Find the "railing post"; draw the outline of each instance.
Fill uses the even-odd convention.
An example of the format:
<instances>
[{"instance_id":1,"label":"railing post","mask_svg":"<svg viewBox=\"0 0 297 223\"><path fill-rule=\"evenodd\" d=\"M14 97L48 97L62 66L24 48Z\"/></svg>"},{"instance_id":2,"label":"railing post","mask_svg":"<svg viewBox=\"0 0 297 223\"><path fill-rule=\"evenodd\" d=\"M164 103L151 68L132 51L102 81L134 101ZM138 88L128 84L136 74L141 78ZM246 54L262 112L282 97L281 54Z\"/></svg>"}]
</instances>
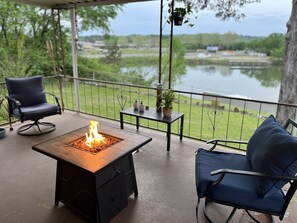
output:
<instances>
[{"instance_id":1,"label":"railing post","mask_svg":"<svg viewBox=\"0 0 297 223\"><path fill-rule=\"evenodd\" d=\"M72 57L73 71L74 83L74 87L76 102L76 111L79 112L80 110L80 103L79 86L78 73L77 63L77 59L76 40L77 42L76 36L77 29L76 31L76 15L75 8L73 9L71 9L71 24L72 42Z\"/></svg>"},{"instance_id":2,"label":"railing post","mask_svg":"<svg viewBox=\"0 0 297 223\"><path fill-rule=\"evenodd\" d=\"M162 85L163 84L159 83L157 85L156 105L156 108L157 112L161 112L162 108L161 104L162 102Z\"/></svg>"}]
</instances>

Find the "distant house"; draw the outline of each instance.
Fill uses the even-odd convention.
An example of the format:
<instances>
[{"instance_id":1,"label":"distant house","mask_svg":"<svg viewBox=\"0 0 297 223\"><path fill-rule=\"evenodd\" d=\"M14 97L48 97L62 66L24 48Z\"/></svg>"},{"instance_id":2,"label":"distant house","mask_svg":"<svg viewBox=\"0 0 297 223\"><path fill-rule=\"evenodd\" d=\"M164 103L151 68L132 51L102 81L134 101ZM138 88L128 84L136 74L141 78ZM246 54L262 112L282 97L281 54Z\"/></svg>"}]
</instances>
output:
<instances>
[{"instance_id":1,"label":"distant house","mask_svg":"<svg viewBox=\"0 0 297 223\"><path fill-rule=\"evenodd\" d=\"M236 55L236 51L231 50L227 50L229 51L225 51L225 52L221 54L224 56L235 56Z\"/></svg>"},{"instance_id":2,"label":"distant house","mask_svg":"<svg viewBox=\"0 0 297 223\"><path fill-rule=\"evenodd\" d=\"M104 48L106 48L106 46L104 42L105 41L95 41L95 43L93 43L93 47Z\"/></svg>"},{"instance_id":3,"label":"distant house","mask_svg":"<svg viewBox=\"0 0 297 223\"><path fill-rule=\"evenodd\" d=\"M208 51L206 52L212 53L216 53L219 49L219 47L217 46L207 46L206 50Z\"/></svg>"},{"instance_id":4,"label":"distant house","mask_svg":"<svg viewBox=\"0 0 297 223\"><path fill-rule=\"evenodd\" d=\"M253 56L261 57L265 57L268 55L265 53L260 53L252 51L250 51L249 50L248 55Z\"/></svg>"},{"instance_id":5,"label":"distant house","mask_svg":"<svg viewBox=\"0 0 297 223\"><path fill-rule=\"evenodd\" d=\"M92 48L92 43L88 42L84 42L83 45L83 49L86 50L91 50Z\"/></svg>"},{"instance_id":6,"label":"distant house","mask_svg":"<svg viewBox=\"0 0 297 223\"><path fill-rule=\"evenodd\" d=\"M91 50L92 48L92 44L89 42L88 42L81 41L77 42L77 49L78 51Z\"/></svg>"},{"instance_id":7,"label":"distant house","mask_svg":"<svg viewBox=\"0 0 297 223\"><path fill-rule=\"evenodd\" d=\"M212 56L208 53L205 53L201 52L197 54L197 57L201 59L206 58L208 58Z\"/></svg>"}]
</instances>

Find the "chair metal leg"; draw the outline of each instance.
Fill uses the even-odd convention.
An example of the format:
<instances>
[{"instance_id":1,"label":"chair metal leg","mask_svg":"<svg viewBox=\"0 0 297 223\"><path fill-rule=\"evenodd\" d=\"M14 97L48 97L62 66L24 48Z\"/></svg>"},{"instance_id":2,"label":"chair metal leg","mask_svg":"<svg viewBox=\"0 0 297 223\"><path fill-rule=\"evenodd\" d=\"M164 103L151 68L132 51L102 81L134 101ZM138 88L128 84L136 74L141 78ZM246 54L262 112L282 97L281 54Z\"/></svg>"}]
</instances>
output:
<instances>
[{"instance_id":1,"label":"chair metal leg","mask_svg":"<svg viewBox=\"0 0 297 223\"><path fill-rule=\"evenodd\" d=\"M11 118L12 118L10 114L9 115L9 121L10 127L10 131L13 131L12 122Z\"/></svg>"},{"instance_id":2,"label":"chair metal leg","mask_svg":"<svg viewBox=\"0 0 297 223\"><path fill-rule=\"evenodd\" d=\"M207 207L208 203L210 203L206 198L204 208L204 214L206 218L209 223L214 223L211 219L207 211ZM233 208L230 214L225 222L225 223L229 223L232 219L233 218L235 213L238 208L233 207ZM254 217L248 210L244 209L251 219L256 223L262 223ZM267 214L267 216L271 219L269 219L271 223L274 223L274 220L272 216ZM197 208L196 210L196 215L197 221L198 223L197 212Z\"/></svg>"},{"instance_id":3,"label":"chair metal leg","mask_svg":"<svg viewBox=\"0 0 297 223\"><path fill-rule=\"evenodd\" d=\"M25 125L21 126L18 130L17 133L20 135L29 136L40 135L52 132L53 131L56 129L55 124L47 122L40 122L37 120L33 121L35 122ZM32 132L34 133L26 132L26 131L35 126L36 126L38 130L38 132ZM45 129L41 129L40 126L44 126L48 128Z\"/></svg>"},{"instance_id":4,"label":"chair metal leg","mask_svg":"<svg viewBox=\"0 0 297 223\"><path fill-rule=\"evenodd\" d=\"M199 207L200 199L199 196L197 200L196 211L196 219L197 223L198 223L198 215Z\"/></svg>"},{"instance_id":5,"label":"chair metal leg","mask_svg":"<svg viewBox=\"0 0 297 223\"><path fill-rule=\"evenodd\" d=\"M206 218L209 223L214 223L209 216L209 214L207 212L207 206L209 202L206 198L204 208L204 214ZM225 222L225 223L229 223L233 217L237 209L237 208L234 207L231 212L230 214Z\"/></svg>"},{"instance_id":6,"label":"chair metal leg","mask_svg":"<svg viewBox=\"0 0 297 223\"><path fill-rule=\"evenodd\" d=\"M42 134L42 132L39 126L39 122L36 122L36 125L40 133Z\"/></svg>"},{"instance_id":7,"label":"chair metal leg","mask_svg":"<svg viewBox=\"0 0 297 223\"><path fill-rule=\"evenodd\" d=\"M207 212L207 209L208 201L209 200L205 199L205 202L203 210L205 218L206 218L209 223L214 223L209 216Z\"/></svg>"},{"instance_id":8,"label":"chair metal leg","mask_svg":"<svg viewBox=\"0 0 297 223\"><path fill-rule=\"evenodd\" d=\"M20 127L17 131L18 134L22 135L22 132L26 131L35 125L35 121L34 123L27 124Z\"/></svg>"},{"instance_id":9,"label":"chair metal leg","mask_svg":"<svg viewBox=\"0 0 297 223\"><path fill-rule=\"evenodd\" d=\"M226 223L229 223L233 217L237 209L234 207L231 212L227 220L226 219Z\"/></svg>"},{"instance_id":10,"label":"chair metal leg","mask_svg":"<svg viewBox=\"0 0 297 223\"><path fill-rule=\"evenodd\" d=\"M245 210L246 212L254 222L258 223L262 223L256 219L248 210ZM270 217L270 222L273 223L274 223L274 220L272 216L270 215L266 215Z\"/></svg>"},{"instance_id":11,"label":"chair metal leg","mask_svg":"<svg viewBox=\"0 0 297 223\"><path fill-rule=\"evenodd\" d=\"M40 125L52 127L54 126L55 128L55 124L48 122L37 122L39 126Z\"/></svg>"}]
</instances>

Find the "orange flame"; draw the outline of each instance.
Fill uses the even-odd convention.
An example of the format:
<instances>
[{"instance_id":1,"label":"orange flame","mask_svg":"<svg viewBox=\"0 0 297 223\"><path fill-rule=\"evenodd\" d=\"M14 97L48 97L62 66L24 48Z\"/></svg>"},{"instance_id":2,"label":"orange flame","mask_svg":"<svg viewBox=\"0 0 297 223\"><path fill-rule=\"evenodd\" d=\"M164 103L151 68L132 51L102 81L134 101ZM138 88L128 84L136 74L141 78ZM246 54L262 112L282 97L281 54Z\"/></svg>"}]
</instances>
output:
<instances>
[{"instance_id":1,"label":"orange flame","mask_svg":"<svg viewBox=\"0 0 297 223\"><path fill-rule=\"evenodd\" d=\"M97 125L100 124L96 121L94 121L90 120L89 130L89 134L87 133L85 133L86 137L86 141L85 142L86 145L91 148L95 148L99 146L102 142L105 143L104 139L105 139L102 135L98 133Z\"/></svg>"}]
</instances>

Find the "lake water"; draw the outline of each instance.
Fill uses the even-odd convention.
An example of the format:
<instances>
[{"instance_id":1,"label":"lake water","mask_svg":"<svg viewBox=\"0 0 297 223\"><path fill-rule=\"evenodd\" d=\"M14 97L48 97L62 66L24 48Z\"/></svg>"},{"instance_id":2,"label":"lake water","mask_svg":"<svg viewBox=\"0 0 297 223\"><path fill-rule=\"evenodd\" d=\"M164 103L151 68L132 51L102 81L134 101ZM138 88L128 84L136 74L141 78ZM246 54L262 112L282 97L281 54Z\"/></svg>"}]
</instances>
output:
<instances>
[{"instance_id":1,"label":"lake water","mask_svg":"<svg viewBox=\"0 0 297 223\"><path fill-rule=\"evenodd\" d=\"M230 96L240 97L258 100L277 102L279 95L282 67L278 66L258 67L235 67L225 66L203 65L199 65L195 66L187 66L187 73L176 82L173 87L175 90L179 90L202 93L212 93Z\"/></svg>"}]
</instances>

